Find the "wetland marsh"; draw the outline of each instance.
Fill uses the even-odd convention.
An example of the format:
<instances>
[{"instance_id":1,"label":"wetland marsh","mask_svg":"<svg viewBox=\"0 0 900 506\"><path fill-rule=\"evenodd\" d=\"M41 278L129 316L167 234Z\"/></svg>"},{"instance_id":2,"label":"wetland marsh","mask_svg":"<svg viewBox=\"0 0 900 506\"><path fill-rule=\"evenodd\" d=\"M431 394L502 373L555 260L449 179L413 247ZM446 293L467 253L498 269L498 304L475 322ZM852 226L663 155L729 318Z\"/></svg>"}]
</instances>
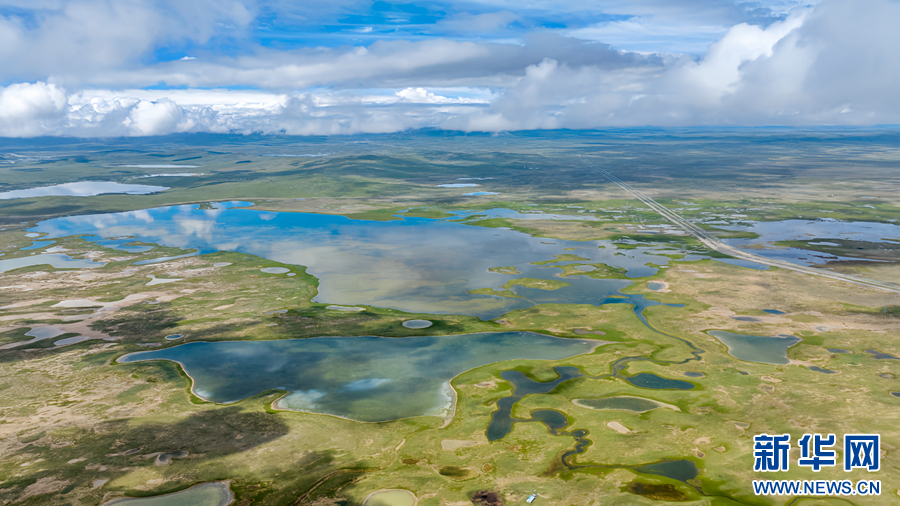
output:
<instances>
[{"instance_id":1,"label":"wetland marsh","mask_svg":"<svg viewBox=\"0 0 900 506\"><path fill-rule=\"evenodd\" d=\"M672 260L654 253L653 248L637 248L621 251L609 242L546 241L514 230L482 227L450 220L410 217L383 221L363 220L331 215L302 213L275 213L247 208L247 202L216 203L204 209L193 204L123 213L60 218L43 222L30 229L44 240L77 235L92 238L133 237L138 241L203 253L237 251L288 264L302 266L321 281L316 301L339 305L362 304L418 313L471 315L490 320L515 309L548 303L608 304L623 303L636 305L636 313L659 302L621 291L632 284L627 277L652 275ZM502 285L520 278L500 272L483 274L498 265L513 266L522 278L546 280L560 286L565 266L590 262L625 270L625 276L597 274L566 275L564 286L551 291L529 284L508 287L516 297L490 295L504 290ZM286 267L263 268L264 273L286 273ZM151 284L174 282L178 279L152 279ZM578 260L568 260L566 251L578 252Z\"/></svg>"},{"instance_id":2,"label":"wetland marsh","mask_svg":"<svg viewBox=\"0 0 900 506\"><path fill-rule=\"evenodd\" d=\"M535 492L539 503L588 505L601 499L623 504L789 504L794 498L760 498L752 493L752 434L866 431L881 434L883 445L900 446L894 415L900 404L897 364L900 299L889 293L736 260L715 253L579 162L585 156L722 240L754 252L875 279L900 280L894 255L900 210L891 200L900 189L888 171L896 161L896 134L863 132L780 134L763 132L667 131L662 134L637 129L612 132L518 133L494 137L414 133L354 139L222 136L200 145L197 137L147 138L139 148L123 140L5 141L0 192L12 192L87 181L158 184L165 190L141 195L46 196L0 199L0 462L0 502L15 504L168 504L207 489L212 501L267 505L455 504L520 503ZM900 489L900 474L887 464L878 475L887 491ZM812 477L792 464L786 480ZM842 479L849 475L824 469L822 478ZM880 504L857 496L854 505ZM838 167L855 166L852 179Z\"/></svg>"}]
</instances>

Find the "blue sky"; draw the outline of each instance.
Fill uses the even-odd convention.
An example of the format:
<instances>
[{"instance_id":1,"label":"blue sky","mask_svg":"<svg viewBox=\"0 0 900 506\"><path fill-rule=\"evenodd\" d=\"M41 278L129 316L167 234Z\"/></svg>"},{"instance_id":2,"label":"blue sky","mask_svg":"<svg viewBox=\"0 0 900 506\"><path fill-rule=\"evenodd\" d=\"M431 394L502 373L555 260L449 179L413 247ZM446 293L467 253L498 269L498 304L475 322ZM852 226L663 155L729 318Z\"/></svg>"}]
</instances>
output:
<instances>
[{"instance_id":1,"label":"blue sky","mask_svg":"<svg viewBox=\"0 0 900 506\"><path fill-rule=\"evenodd\" d=\"M150 135L188 131L326 134L393 131L424 127L495 131L540 128L583 128L630 125L665 125L871 124L900 122L900 106L892 90L900 78L897 54L900 0L740 1L719 0L600 0L591 2L538 0L432 1L397 2L362 0L307 1L267 0L0 0L0 135Z\"/></svg>"}]
</instances>

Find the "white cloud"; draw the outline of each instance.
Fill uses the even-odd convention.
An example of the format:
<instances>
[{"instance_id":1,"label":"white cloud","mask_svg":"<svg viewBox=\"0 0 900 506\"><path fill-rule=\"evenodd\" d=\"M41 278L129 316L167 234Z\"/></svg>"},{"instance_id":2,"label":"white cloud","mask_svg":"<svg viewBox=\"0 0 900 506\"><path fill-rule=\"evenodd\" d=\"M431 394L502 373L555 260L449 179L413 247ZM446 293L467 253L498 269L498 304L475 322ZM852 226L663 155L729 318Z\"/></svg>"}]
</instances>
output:
<instances>
[{"instance_id":1,"label":"white cloud","mask_svg":"<svg viewBox=\"0 0 900 506\"><path fill-rule=\"evenodd\" d=\"M478 14L463 13L441 20L435 27L437 30L461 33L489 33L506 27L510 24L520 19L520 16L507 10L502 11Z\"/></svg>"},{"instance_id":2,"label":"white cloud","mask_svg":"<svg viewBox=\"0 0 900 506\"><path fill-rule=\"evenodd\" d=\"M452 103L461 104L467 104L486 103L482 100L469 98L458 97L454 99L435 94L421 87L415 88L410 87L395 93L395 95L405 102L415 103L436 104L448 104Z\"/></svg>"},{"instance_id":3,"label":"white cloud","mask_svg":"<svg viewBox=\"0 0 900 506\"><path fill-rule=\"evenodd\" d=\"M55 133L64 119L66 111L66 94L64 90L53 85L40 82L34 84L24 83L14 84L0 90L0 136L15 137L28 137Z\"/></svg>"},{"instance_id":4,"label":"white cloud","mask_svg":"<svg viewBox=\"0 0 900 506\"><path fill-rule=\"evenodd\" d=\"M15 14L0 14L0 64L5 78L44 79L51 77L88 80L94 73L134 66L134 62L155 49L174 43L190 42L201 45L222 32L242 32L254 20L254 12L237 0L194 0L187 2L176 0L118 0L114 2L99 0L73 0L29 5L23 8L34 9L32 21ZM223 26L232 27L226 31Z\"/></svg>"},{"instance_id":5,"label":"white cloud","mask_svg":"<svg viewBox=\"0 0 900 506\"><path fill-rule=\"evenodd\" d=\"M547 128L585 128L626 125L791 125L900 123L900 98L895 89L900 79L900 31L894 26L900 17L900 3L893 0L826 0L812 8L795 8L787 18L762 26L736 22L700 58L676 54L640 54L617 51L603 44L539 33L531 34L519 45L442 39L377 41L366 47L307 48L288 51L263 49L239 56L168 62L141 68L121 65L94 73L93 81L106 83L108 88L83 89L81 73L59 78L74 92L68 93L61 83L19 83L0 89L0 136L72 135L77 136L160 135L181 132L282 132L290 134L327 134L378 133L433 126L486 131ZM141 90L121 85L145 86L159 82L213 89ZM261 91L231 90L217 86L256 85ZM206 33L200 27L189 33L201 39ZM59 12L69 12L75 4L65 3ZM0 31L0 39L19 33ZM9 17L0 19L0 23L16 23Z\"/></svg>"}]
</instances>

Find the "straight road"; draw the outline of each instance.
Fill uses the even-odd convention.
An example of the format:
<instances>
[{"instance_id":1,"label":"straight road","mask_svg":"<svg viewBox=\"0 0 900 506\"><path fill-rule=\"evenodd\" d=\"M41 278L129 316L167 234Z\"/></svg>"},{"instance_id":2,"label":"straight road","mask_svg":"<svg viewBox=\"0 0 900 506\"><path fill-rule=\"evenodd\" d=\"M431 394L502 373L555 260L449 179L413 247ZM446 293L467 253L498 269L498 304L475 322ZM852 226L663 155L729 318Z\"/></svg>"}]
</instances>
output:
<instances>
[{"instance_id":1,"label":"straight road","mask_svg":"<svg viewBox=\"0 0 900 506\"><path fill-rule=\"evenodd\" d=\"M607 171L600 168L590 160L580 157L583 162L600 174L630 193L643 203L682 229L696 238L703 244L711 249L732 257L757 263L826 278L882 290L894 293L900 293L900 285L827 270L800 265L780 260L776 260L753 254L724 243L697 226L660 204Z\"/></svg>"}]
</instances>

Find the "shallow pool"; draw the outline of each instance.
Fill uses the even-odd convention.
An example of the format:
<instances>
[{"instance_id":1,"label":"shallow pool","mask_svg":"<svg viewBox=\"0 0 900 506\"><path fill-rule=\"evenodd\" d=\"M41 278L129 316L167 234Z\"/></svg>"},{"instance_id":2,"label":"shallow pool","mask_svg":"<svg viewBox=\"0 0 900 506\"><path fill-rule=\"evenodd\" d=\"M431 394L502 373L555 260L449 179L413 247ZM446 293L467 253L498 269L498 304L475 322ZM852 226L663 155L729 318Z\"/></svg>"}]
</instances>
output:
<instances>
[{"instance_id":1,"label":"shallow pool","mask_svg":"<svg viewBox=\"0 0 900 506\"><path fill-rule=\"evenodd\" d=\"M735 358L745 361L777 365L783 365L788 364L787 349L795 344L801 342L800 338L791 335L775 336L763 336L739 334L718 330L711 330L707 333L723 343L728 349L728 353Z\"/></svg>"},{"instance_id":2,"label":"shallow pool","mask_svg":"<svg viewBox=\"0 0 900 506\"><path fill-rule=\"evenodd\" d=\"M192 391L201 398L221 403L236 402L270 389L285 389L288 393L277 404L284 409L330 414L361 421L384 421L423 415L450 416L456 398L448 383L451 379L464 371L495 362L515 359L557 360L589 352L603 342L577 339L565 339L527 332L503 332L440 336L389 338L367 336L351 337L324 337L304 339L265 341L194 342L169 348L128 354L119 359L120 364L152 360L170 360L180 363L194 382Z\"/></svg>"}]
</instances>

